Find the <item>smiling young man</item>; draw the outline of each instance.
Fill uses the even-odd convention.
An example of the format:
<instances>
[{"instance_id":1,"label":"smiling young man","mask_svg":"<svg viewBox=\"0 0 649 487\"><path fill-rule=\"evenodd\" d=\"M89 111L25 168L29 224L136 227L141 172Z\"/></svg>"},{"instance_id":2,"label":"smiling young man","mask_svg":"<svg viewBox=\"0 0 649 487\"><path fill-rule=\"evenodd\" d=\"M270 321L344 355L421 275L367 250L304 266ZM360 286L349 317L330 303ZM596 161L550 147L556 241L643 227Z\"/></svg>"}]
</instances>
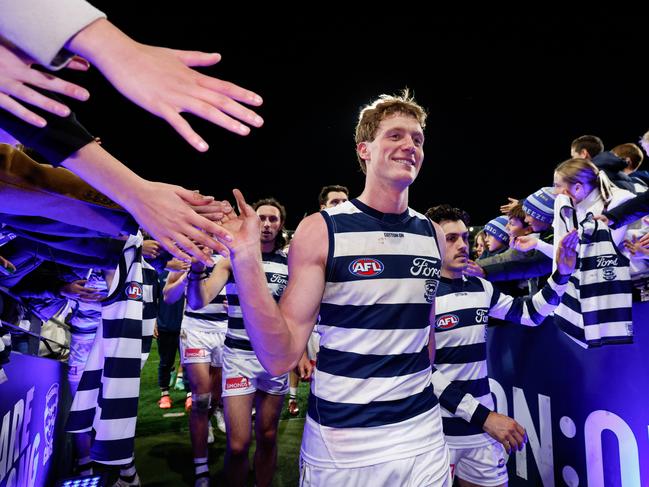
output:
<instances>
[{"instance_id":1,"label":"smiling young man","mask_svg":"<svg viewBox=\"0 0 649 487\"><path fill-rule=\"evenodd\" d=\"M522 448L526 440L525 429L513 419L495 412L488 381L486 355L486 328L490 316L530 326L539 325L547 315L558 306L576 262L577 233L573 232L564 237L556 254L557 270L551 277L545 287L532 297L512 297L499 292L491 283L478 277L463 275L469 262L468 219L466 212L448 205L441 205L428 210L426 215L441 226L445 233L445 250L442 267L442 277L436 299L436 348L433 384L442 408L444 433L451 453L451 469L461 487L483 486L488 487L504 486L508 482L505 453Z\"/></svg>"},{"instance_id":2,"label":"smiling young man","mask_svg":"<svg viewBox=\"0 0 649 487\"><path fill-rule=\"evenodd\" d=\"M232 242L228 242L235 278L244 281L238 288L246 327L262 365L274 375L293 369L303 352L318 315L321 346L313 381L301 452L301 486L389 485L450 486L448 450L443 439L439 407L430 383L434 336L429 325L434 319L434 298L440 275L443 235L437 226L408 206L408 189L418 175L423 159L425 112L405 91L401 96L383 96L361 110L356 130L357 157L366 176L365 187L360 197L303 219L292 240L289 262L291 279L278 307L263 289L264 278L253 236L258 230L259 220L238 191L234 191L242 214L224 224L235 234Z\"/></svg>"}]
</instances>

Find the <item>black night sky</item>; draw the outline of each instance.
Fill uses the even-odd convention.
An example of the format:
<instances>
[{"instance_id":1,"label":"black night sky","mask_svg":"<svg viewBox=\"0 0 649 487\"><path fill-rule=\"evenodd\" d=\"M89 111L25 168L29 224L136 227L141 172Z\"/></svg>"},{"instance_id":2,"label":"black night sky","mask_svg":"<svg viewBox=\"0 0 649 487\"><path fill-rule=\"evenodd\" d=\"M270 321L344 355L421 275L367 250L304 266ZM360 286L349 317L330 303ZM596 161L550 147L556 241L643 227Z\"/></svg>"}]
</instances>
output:
<instances>
[{"instance_id":1,"label":"black night sky","mask_svg":"<svg viewBox=\"0 0 649 487\"><path fill-rule=\"evenodd\" d=\"M424 16L415 12L401 13L379 12L346 18L344 11L307 13L298 9L253 14L245 5L233 13L207 2L186 1L173 4L141 2L94 2L116 25L140 42L179 48L221 52L222 62L204 71L258 92L266 101L259 111L266 124L243 138L192 117L188 117L212 148L204 155L193 150L165 122L130 104L95 72L69 76L91 89L91 101L73 105L82 123L102 139L107 149L146 178L183 185L220 198L231 198L230 188L240 187L249 200L273 195L287 205L291 229L305 213L317 210L317 193L323 184L346 184L354 195L361 193L363 180L354 152L353 133L358 109L381 93L393 93L406 86L414 90L417 100L430 111L423 169L410 194L410 206L421 211L444 201L468 209L476 225L498 215L498 207L508 195L523 197L544 185L551 185L553 167L568 157L570 140L586 133L600 136L608 149L623 142L635 142L649 127L649 91L645 77L649 18L636 15L614 16L602 12L588 18L571 16Z\"/></svg>"}]
</instances>

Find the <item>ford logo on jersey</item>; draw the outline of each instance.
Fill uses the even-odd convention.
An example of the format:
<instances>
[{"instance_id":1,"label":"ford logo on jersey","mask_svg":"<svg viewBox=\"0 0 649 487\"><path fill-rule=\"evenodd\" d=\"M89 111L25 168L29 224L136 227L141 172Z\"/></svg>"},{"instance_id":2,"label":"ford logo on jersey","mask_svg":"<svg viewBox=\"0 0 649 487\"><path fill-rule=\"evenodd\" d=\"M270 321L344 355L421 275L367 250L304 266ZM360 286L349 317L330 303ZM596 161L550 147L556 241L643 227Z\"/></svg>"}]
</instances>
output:
<instances>
[{"instance_id":1,"label":"ford logo on jersey","mask_svg":"<svg viewBox=\"0 0 649 487\"><path fill-rule=\"evenodd\" d=\"M384 266L382 262L376 259L370 258L358 258L351 262L349 266L349 270L352 274L363 277L372 277L380 274L384 271Z\"/></svg>"},{"instance_id":2,"label":"ford logo on jersey","mask_svg":"<svg viewBox=\"0 0 649 487\"><path fill-rule=\"evenodd\" d=\"M452 328L459 323L459 319L456 315L452 314L446 314L439 317L436 322L436 328L439 329L444 330Z\"/></svg>"}]
</instances>

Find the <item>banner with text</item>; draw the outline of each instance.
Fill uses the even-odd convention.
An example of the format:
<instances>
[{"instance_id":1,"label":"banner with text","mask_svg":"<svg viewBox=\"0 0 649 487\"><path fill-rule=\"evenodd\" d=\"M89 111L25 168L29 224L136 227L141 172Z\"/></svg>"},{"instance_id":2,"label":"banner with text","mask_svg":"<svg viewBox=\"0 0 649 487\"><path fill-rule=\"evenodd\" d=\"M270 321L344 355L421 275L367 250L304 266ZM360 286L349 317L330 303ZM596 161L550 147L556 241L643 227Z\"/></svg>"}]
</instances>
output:
<instances>
[{"instance_id":1,"label":"banner with text","mask_svg":"<svg viewBox=\"0 0 649 487\"><path fill-rule=\"evenodd\" d=\"M8 364L4 367L8 380L0 385L0 487L38 486L52 485L51 473L58 470L55 465L60 443L63 439L63 413L61 403L64 365L57 361L12 353Z\"/></svg>"},{"instance_id":2,"label":"banner with text","mask_svg":"<svg viewBox=\"0 0 649 487\"><path fill-rule=\"evenodd\" d=\"M508 460L510 486L588 486L592 487L607 486L638 487L649 485L649 303L633 303L634 344L608 345L594 349L583 349L559 330L550 317L538 328L507 324L490 328L487 339L491 388L496 400L498 412L513 417L527 429L528 443L522 451L514 453Z\"/></svg>"}]
</instances>

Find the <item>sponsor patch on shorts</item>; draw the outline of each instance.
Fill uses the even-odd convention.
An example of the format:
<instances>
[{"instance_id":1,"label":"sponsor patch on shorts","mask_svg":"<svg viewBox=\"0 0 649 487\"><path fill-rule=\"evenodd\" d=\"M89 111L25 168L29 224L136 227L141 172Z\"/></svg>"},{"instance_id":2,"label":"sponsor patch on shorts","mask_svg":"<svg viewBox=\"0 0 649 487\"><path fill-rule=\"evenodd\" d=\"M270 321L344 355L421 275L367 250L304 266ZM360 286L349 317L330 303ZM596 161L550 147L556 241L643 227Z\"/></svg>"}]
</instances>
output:
<instances>
[{"instance_id":1,"label":"sponsor patch on shorts","mask_svg":"<svg viewBox=\"0 0 649 487\"><path fill-rule=\"evenodd\" d=\"M203 358L207 356L207 350L200 348L188 348L184 349L184 357L187 358Z\"/></svg>"},{"instance_id":2,"label":"sponsor patch on shorts","mask_svg":"<svg viewBox=\"0 0 649 487\"><path fill-rule=\"evenodd\" d=\"M245 377L232 377L226 379L225 390L229 390L244 389L249 387L250 385L249 379Z\"/></svg>"}]
</instances>

